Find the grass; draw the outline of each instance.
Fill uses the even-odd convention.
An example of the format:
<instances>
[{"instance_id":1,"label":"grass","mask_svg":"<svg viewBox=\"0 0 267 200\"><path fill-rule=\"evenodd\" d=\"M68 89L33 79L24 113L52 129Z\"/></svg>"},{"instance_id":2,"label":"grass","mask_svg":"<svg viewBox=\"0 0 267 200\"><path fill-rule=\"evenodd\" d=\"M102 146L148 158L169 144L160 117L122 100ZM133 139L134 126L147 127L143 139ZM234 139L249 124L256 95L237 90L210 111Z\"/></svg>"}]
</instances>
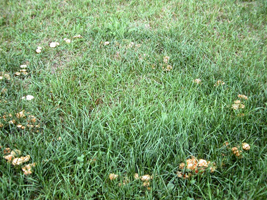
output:
<instances>
[{"instance_id":1,"label":"grass","mask_svg":"<svg viewBox=\"0 0 267 200\"><path fill-rule=\"evenodd\" d=\"M174 0L166 1L87 0L79 1L18 1L0 1L0 68L1 74L0 139L0 199L265 199L267 195L266 175L267 109L267 72L266 68L267 50L267 5L265 1L193 1ZM180 164L192 156L216 162L216 169L214 174L207 170L202 175L194 175L189 178L179 178L176 173ZM37 163L32 174L24 176L21 166L14 166L3 158L5 148L18 149L25 155L31 155L30 163ZM252 149L242 152L242 158L233 155L230 148L223 146L226 140L231 148L247 142ZM154 175L149 187L142 186L142 181L133 179L134 173ZM231 108L235 100L239 99L238 94L245 94L249 100L240 99L245 108L236 110ZM27 65L27 75L15 76L23 64ZM50 42L58 42L61 44L53 49L49 47ZM120 175L116 180L108 180L111 173ZM20 99L27 95L33 95L34 99L30 101ZM16 113L25 110L25 117L16 118ZM224 85L213 86L219 80L223 80ZM168 63L163 62L165 55L170 57ZM41 53L37 54L36 50L38 46L42 47ZM65 43L64 38L70 38L72 43ZM30 115L34 115L37 122L33 123ZM200 85L192 81L196 79L201 79ZM25 125L25 129L17 128L18 124ZM171 71L166 70L167 65L172 65ZM79 33L83 38L72 38ZM33 124L41 127L26 127ZM16 119L14 125L8 122ZM126 184L119 186L127 178Z\"/></svg>"}]
</instances>

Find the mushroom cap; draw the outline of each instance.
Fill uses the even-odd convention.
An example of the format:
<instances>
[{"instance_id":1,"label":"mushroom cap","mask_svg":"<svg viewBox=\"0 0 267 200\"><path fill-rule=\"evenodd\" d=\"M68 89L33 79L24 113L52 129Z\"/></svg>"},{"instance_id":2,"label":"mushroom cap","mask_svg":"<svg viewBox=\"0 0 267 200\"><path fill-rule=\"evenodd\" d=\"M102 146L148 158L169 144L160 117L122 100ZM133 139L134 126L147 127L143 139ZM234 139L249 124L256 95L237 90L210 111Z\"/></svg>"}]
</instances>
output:
<instances>
[{"instance_id":1,"label":"mushroom cap","mask_svg":"<svg viewBox=\"0 0 267 200\"><path fill-rule=\"evenodd\" d=\"M232 150L234 152L238 151L238 148L237 147L233 147Z\"/></svg>"},{"instance_id":2,"label":"mushroom cap","mask_svg":"<svg viewBox=\"0 0 267 200\"><path fill-rule=\"evenodd\" d=\"M10 154L10 155L4 156L2 157L8 161L6 162L11 162L14 157L14 156Z\"/></svg>"},{"instance_id":3,"label":"mushroom cap","mask_svg":"<svg viewBox=\"0 0 267 200\"><path fill-rule=\"evenodd\" d=\"M242 102L239 100L235 100L234 103L236 104L240 104Z\"/></svg>"},{"instance_id":4,"label":"mushroom cap","mask_svg":"<svg viewBox=\"0 0 267 200\"><path fill-rule=\"evenodd\" d=\"M41 49L36 49L36 53L41 53Z\"/></svg>"},{"instance_id":5,"label":"mushroom cap","mask_svg":"<svg viewBox=\"0 0 267 200\"><path fill-rule=\"evenodd\" d=\"M30 159L30 155L26 155L28 156L18 158L14 158L12 161L12 164L15 165L20 165L24 163L24 162L28 162Z\"/></svg>"},{"instance_id":6,"label":"mushroom cap","mask_svg":"<svg viewBox=\"0 0 267 200\"><path fill-rule=\"evenodd\" d=\"M27 96L22 97L22 99L29 100L35 99L33 98L35 97L31 95L27 95Z\"/></svg>"},{"instance_id":7,"label":"mushroom cap","mask_svg":"<svg viewBox=\"0 0 267 200\"><path fill-rule=\"evenodd\" d=\"M110 180L114 180L118 178L118 175L113 173L111 173L110 175L109 173L109 178Z\"/></svg>"},{"instance_id":8,"label":"mushroom cap","mask_svg":"<svg viewBox=\"0 0 267 200\"><path fill-rule=\"evenodd\" d=\"M182 163L179 165L179 169L184 169L185 165L185 163Z\"/></svg>"},{"instance_id":9,"label":"mushroom cap","mask_svg":"<svg viewBox=\"0 0 267 200\"><path fill-rule=\"evenodd\" d=\"M187 165L187 169L191 170L195 170L197 167L198 162L196 158L193 156L192 155L191 159L187 159L186 161Z\"/></svg>"},{"instance_id":10,"label":"mushroom cap","mask_svg":"<svg viewBox=\"0 0 267 200\"><path fill-rule=\"evenodd\" d=\"M199 84L201 83L201 79L196 79L192 82Z\"/></svg>"},{"instance_id":11,"label":"mushroom cap","mask_svg":"<svg viewBox=\"0 0 267 200\"><path fill-rule=\"evenodd\" d=\"M27 68L27 65L20 65L20 68Z\"/></svg>"},{"instance_id":12,"label":"mushroom cap","mask_svg":"<svg viewBox=\"0 0 267 200\"><path fill-rule=\"evenodd\" d=\"M198 166L203 167L208 167L208 162L206 160L202 159L201 158L198 162Z\"/></svg>"},{"instance_id":13,"label":"mushroom cap","mask_svg":"<svg viewBox=\"0 0 267 200\"><path fill-rule=\"evenodd\" d=\"M53 48L59 45L59 43L57 42L51 42L50 45L51 48Z\"/></svg>"},{"instance_id":14,"label":"mushroom cap","mask_svg":"<svg viewBox=\"0 0 267 200\"><path fill-rule=\"evenodd\" d=\"M245 150L250 150L250 145L247 143L242 143L242 148Z\"/></svg>"},{"instance_id":15,"label":"mushroom cap","mask_svg":"<svg viewBox=\"0 0 267 200\"><path fill-rule=\"evenodd\" d=\"M135 172L134 177L135 180L139 179L139 177L138 173L136 173Z\"/></svg>"},{"instance_id":16,"label":"mushroom cap","mask_svg":"<svg viewBox=\"0 0 267 200\"><path fill-rule=\"evenodd\" d=\"M152 176L151 176L147 174L147 175L140 176L142 177L140 179L143 181L148 181L152 179Z\"/></svg>"},{"instance_id":17,"label":"mushroom cap","mask_svg":"<svg viewBox=\"0 0 267 200\"><path fill-rule=\"evenodd\" d=\"M239 94L238 97L239 98L247 100L249 98L245 95Z\"/></svg>"},{"instance_id":18,"label":"mushroom cap","mask_svg":"<svg viewBox=\"0 0 267 200\"><path fill-rule=\"evenodd\" d=\"M239 106L239 104L232 104L232 109L237 110L238 110Z\"/></svg>"}]
</instances>

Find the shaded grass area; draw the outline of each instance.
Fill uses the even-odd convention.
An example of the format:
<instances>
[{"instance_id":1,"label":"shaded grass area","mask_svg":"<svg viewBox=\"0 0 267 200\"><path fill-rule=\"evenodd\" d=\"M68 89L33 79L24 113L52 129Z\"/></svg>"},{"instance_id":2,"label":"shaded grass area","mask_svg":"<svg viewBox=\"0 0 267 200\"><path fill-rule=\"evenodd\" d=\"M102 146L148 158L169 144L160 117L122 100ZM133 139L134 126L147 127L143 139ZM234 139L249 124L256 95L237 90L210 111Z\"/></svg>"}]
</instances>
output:
<instances>
[{"instance_id":1,"label":"shaded grass area","mask_svg":"<svg viewBox=\"0 0 267 200\"><path fill-rule=\"evenodd\" d=\"M119 199L174 199L178 198L205 199L264 199L266 195L266 105L266 57L267 53L266 20L266 3L262 1L183 1L179 0L167 1L58 1L12 1L1 1L0 31L1 35L0 62L1 72L10 74L11 78L1 80L1 88L0 121L4 125L0 130L2 148L20 149L25 155L30 154L32 162L38 163L32 175L25 176L19 167L14 167L3 159L3 150L0 159L1 198L6 199L22 198L41 199ZM187 179L178 178L176 174L180 163L186 161L191 155L213 161L218 166L214 173L207 173ZM2 115L15 114L24 110L35 116L40 124L40 129L20 129L4 120ZM234 147L247 141L251 147L250 151L243 153L243 158L237 158L231 154L231 150L222 146L226 140ZM154 177L150 184L150 190L142 186L142 182L133 178L135 172L141 175L150 174ZM238 94L248 95L248 100L242 100L245 109L233 110L231 107ZM28 65L28 75L24 76L13 75L23 63ZM167 65L173 66L171 71L162 70L167 64L162 61L165 56L171 57ZM31 93L35 98L31 101L22 101L21 97ZM111 173L119 174L119 179L112 181L108 178ZM131 181L123 186L119 186L126 175ZM57 41L61 44L55 48L50 48L49 43ZM225 85L214 87L217 80L223 80ZM35 53L37 46L41 46L43 51L39 54ZM62 38L69 38L73 41L68 45ZM202 84L197 84L192 81L200 77ZM83 38L71 38L79 33ZM27 123L25 119L20 119L20 123Z\"/></svg>"}]
</instances>

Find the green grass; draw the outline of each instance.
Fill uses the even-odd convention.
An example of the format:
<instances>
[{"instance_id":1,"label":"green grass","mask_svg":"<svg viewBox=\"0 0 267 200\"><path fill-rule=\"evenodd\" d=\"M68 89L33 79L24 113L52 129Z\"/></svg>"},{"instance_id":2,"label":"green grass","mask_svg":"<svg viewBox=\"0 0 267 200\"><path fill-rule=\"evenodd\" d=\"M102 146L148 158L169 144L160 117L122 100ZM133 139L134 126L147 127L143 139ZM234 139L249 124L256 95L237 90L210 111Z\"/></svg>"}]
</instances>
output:
<instances>
[{"instance_id":1,"label":"green grass","mask_svg":"<svg viewBox=\"0 0 267 200\"><path fill-rule=\"evenodd\" d=\"M0 110L0 147L0 199L267 199L266 169L267 161L267 89L267 72L266 68L267 56L267 5L265 1L240 1L152 0L142 1L110 0L46 1L38 0L20 1L0 1L0 76L10 74L10 80L3 78L0 82L1 97ZM217 167L214 173L207 171L201 175L196 175L188 179L179 178L176 174L180 164L192 156L215 162ZM20 149L23 156L30 155L31 159L28 163L36 163L33 174L25 176L20 166L14 166L3 158L4 148ZM27 126L27 117L18 119L15 114L23 110L36 118L40 128L16 128L17 123ZM251 150L242 152L243 158L236 158L229 149L222 146L227 140L232 148L245 142L251 145ZM154 175L150 185L150 190L142 186L142 181L133 179L134 173ZM241 99L245 109L232 110L231 106L239 94L248 95L248 100ZM15 76L15 72L19 71L22 64L27 64L27 75ZM170 56L169 64L173 67L171 71L162 70L167 65L163 61L164 56ZM111 173L119 174L119 178L112 181L108 178ZM34 99L30 101L22 100L25 95L34 95ZM56 41L61 44L55 48L50 48L49 44ZM216 87L213 85L219 80L225 81L224 85ZM37 46L41 46L43 51L39 54L35 53ZM119 186L127 175L129 183ZM197 84L192 81L198 78L202 80L201 84ZM64 38L72 39L70 44L65 43ZM14 125L7 122L13 119L17 120ZM72 37L79 34L83 37L74 39ZM110 45L103 45L108 40Z\"/></svg>"}]
</instances>

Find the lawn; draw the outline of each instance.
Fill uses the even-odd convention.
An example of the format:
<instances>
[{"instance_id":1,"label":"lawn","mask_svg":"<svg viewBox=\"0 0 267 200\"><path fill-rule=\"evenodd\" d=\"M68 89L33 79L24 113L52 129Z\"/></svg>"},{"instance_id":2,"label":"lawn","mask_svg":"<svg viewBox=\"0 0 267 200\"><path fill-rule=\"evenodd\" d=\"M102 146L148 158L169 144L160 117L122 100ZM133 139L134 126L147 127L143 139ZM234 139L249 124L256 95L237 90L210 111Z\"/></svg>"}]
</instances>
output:
<instances>
[{"instance_id":1,"label":"lawn","mask_svg":"<svg viewBox=\"0 0 267 200\"><path fill-rule=\"evenodd\" d=\"M267 4L265 0L246 1L234 0L79 0L74 1L62 0L47 1L39 0L0 0L0 199L171 199L267 199L267 191Z\"/></svg>"}]
</instances>

